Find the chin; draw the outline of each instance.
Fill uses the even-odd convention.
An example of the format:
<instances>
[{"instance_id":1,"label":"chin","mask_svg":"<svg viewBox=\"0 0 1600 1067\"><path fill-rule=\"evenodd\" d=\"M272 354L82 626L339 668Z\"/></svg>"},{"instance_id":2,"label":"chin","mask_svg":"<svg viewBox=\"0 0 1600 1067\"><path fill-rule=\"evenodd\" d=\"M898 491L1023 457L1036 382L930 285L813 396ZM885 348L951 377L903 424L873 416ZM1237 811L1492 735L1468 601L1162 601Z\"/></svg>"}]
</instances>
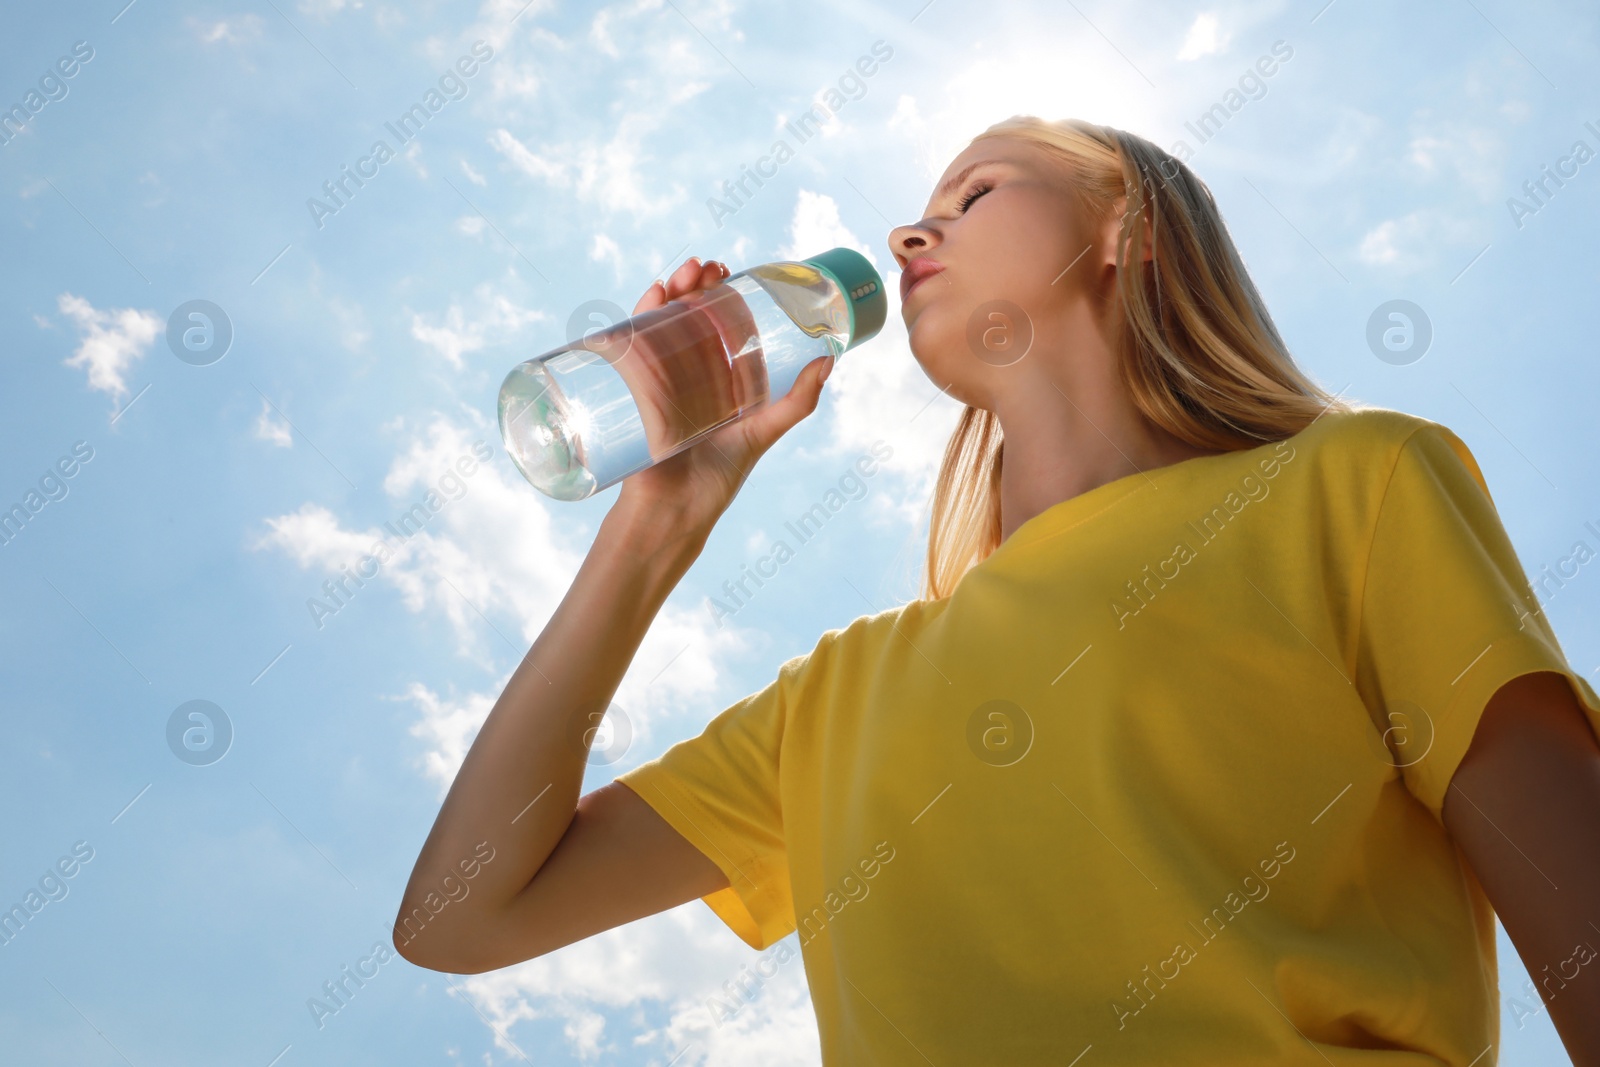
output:
<instances>
[{"instance_id":1,"label":"chin","mask_svg":"<svg viewBox=\"0 0 1600 1067\"><path fill-rule=\"evenodd\" d=\"M964 404L971 404L976 391L961 372L962 368L952 365L951 353L946 351L924 358L913 345L912 354L926 378L936 387L952 398Z\"/></svg>"}]
</instances>

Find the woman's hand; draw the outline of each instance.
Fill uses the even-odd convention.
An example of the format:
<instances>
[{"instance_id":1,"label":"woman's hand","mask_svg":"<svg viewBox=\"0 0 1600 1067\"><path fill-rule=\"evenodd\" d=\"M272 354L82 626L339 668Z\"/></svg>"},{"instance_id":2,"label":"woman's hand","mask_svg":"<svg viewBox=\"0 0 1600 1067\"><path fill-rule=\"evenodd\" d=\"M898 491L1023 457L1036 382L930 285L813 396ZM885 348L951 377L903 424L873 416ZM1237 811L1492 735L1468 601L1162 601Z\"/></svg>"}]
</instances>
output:
<instances>
[{"instance_id":1,"label":"woman's hand","mask_svg":"<svg viewBox=\"0 0 1600 1067\"><path fill-rule=\"evenodd\" d=\"M679 454L624 479L614 510L623 512L631 522L670 541L686 537L703 540L738 491L759 457L781 436L814 410L833 357L820 357L804 368L787 395L772 399L763 409L719 428ZM714 288L729 276L728 268L719 262L690 257L664 281L654 283L636 303L635 316L692 293Z\"/></svg>"}]
</instances>

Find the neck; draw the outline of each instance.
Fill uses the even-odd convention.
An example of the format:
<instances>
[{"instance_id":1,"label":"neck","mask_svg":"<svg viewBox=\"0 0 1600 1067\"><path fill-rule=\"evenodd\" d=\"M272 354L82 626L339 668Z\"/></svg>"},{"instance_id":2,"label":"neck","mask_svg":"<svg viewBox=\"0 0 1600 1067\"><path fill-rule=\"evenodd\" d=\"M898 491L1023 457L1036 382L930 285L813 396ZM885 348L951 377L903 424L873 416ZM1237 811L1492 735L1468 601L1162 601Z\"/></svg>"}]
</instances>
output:
<instances>
[{"instance_id":1,"label":"neck","mask_svg":"<svg viewBox=\"0 0 1600 1067\"><path fill-rule=\"evenodd\" d=\"M1001 536L1003 540L1029 519L1056 504L1128 475L1144 472L1211 452L1185 443L1144 418L1110 370L1115 364L1107 352L1101 358L1072 361L1077 368L1106 368L1108 373L1064 373L1060 362L1036 361L1041 373L1017 377L1014 388L996 399L994 410L1000 421L1005 444L1001 479Z\"/></svg>"}]
</instances>

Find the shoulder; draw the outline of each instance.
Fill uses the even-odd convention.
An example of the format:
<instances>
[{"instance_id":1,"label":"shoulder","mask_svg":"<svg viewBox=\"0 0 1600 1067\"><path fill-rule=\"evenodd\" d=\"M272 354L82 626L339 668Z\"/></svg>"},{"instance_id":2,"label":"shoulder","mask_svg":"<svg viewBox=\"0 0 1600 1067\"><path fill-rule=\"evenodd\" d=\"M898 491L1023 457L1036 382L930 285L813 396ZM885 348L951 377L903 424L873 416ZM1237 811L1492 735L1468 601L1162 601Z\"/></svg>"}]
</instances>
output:
<instances>
[{"instance_id":1,"label":"shoulder","mask_svg":"<svg viewBox=\"0 0 1600 1067\"><path fill-rule=\"evenodd\" d=\"M822 650L826 646L837 654L861 648L870 648L887 642L897 630L921 626L923 616L930 606L928 601L912 600L883 610L857 617L843 627L826 631L819 640L817 650Z\"/></svg>"},{"instance_id":2,"label":"shoulder","mask_svg":"<svg viewBox=\"0 0 1600 1067\"><path fill-rule=\"evenodd\" d=\"M826 672L853 670L877 661L897 633L905 634L924 625L928 611L942 608L943 603L914 600L873 613L860 616L843 626L824 631L811 651L785 662L780 670L794 676L802 671L813 676Z\"/></svg>"},{"instance_id":3,"label":"shoulder","mask_svg":"<svg viewBox=\"0 0 1600 1067\"><path fill-rule=\"evenodd\" d=\"M1379 515L1387 511L1429 509L1437 516L1476 506L1478 496L1494 503L1483 474L1470 449L1456 433L1441 423L1402 411L1375 406L1361 405L1326 413L1305 429L1278 444L1295 448L1292 455L1279 458L1293 460L1295 468L1310 476L1306 488L1318 502L1315 513L1324 521L1341 524L1355 541L1375 529Z\"/></svg>"},{"instance_id":4,"label":"shoulder","mask_svg":"<svg viewBox=\"0 0 1600 1067\"><path fill-rule=\"evenodd\" d=\"M1363 483L1372 486L1374 477L1380 490L1399 465L1404 455L1429 465L1463 466L1475 480L1483 480L1470 449L1455 432L1441 423L1402 411L1364 404L1346 411L1332 412L1319 418L1315 424L1289 440L1312 451L1329 473L1341 471L1356 475Z\"/></svg>"},{"instance_id":5,"label":"shoulder","mask_svg":"<svg viewBox=\"0 0 1600 1067\"><path fill-rule=\"evenodd\" d=\"M1435 421L1400 411L1377 407L1362 407L1324 417L1333 420L1312 448L1319 456L1316 466L1330 493L1375 527L1380 514L1405 515L1412 526L1420 528L1428 522L1488 521L1497 515L1495 502L1484 474L1470 447L1451 428Z\"/></svg>"},{"instance_id":6,"label":"shoulder","mask_svg":"<svg viewBox=\"0 0 1600 1067\"><path fill-rule=\"evenodd\" d=\"M1455 436L1448 428L1437 422L1399 410L1365 405L1323 416L1317 422L1327 424L1322 428L1319 443L1343 455L1359 453L1395 457L1412 437L1419 434Z\"/></svg>"}]
</instances>

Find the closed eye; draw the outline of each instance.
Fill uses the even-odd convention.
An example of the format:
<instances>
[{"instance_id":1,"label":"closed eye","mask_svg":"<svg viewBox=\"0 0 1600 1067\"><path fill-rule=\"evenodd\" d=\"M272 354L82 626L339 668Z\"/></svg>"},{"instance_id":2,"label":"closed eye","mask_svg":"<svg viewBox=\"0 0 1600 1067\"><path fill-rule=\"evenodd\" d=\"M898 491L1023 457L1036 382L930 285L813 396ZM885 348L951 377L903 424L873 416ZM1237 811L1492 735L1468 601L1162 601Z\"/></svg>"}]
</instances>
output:
<instances>
[{"instance_id":1,"label":"closed eye","mask_svg":"<svg viewBox=\"0 0 1600 1067\"><path fill-rule=\"evenodd\" d=\"M990 191L993 187L988 181L978 181L958 202L960 212L964 213L970 206L972 202L984 193Z\"/></svg>"}]
</instances>

